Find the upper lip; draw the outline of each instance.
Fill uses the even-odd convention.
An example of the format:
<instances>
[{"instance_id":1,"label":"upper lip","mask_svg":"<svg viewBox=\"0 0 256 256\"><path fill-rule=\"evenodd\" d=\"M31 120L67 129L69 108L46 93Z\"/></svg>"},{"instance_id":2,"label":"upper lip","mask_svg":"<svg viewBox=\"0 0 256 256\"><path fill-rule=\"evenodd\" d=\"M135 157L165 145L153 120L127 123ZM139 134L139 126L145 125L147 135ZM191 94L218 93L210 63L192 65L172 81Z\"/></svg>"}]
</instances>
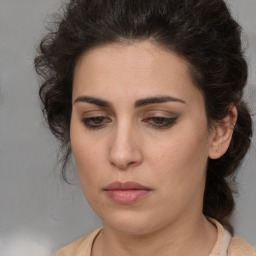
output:
<instances>
[{"instance_id":1,"label":"upper lip","mask_svg":"<svg viewBox=\"0 0 256 256\"><path fill-rule=\"evenodd\" d=\"M151 189L140 184L132 181L124 182L116 181L112 183L107 186L104 190L135 190L151 190Z\"/></svg>"}]
</instances>

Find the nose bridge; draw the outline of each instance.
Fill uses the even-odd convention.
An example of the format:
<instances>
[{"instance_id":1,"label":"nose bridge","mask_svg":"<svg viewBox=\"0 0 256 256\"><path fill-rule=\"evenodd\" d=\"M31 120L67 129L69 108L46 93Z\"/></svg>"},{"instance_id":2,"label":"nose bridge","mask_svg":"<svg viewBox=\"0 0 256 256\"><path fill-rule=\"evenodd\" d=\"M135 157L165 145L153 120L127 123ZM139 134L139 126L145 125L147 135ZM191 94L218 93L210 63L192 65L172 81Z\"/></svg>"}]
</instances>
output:
<instances>
[{"instance_id":1,"label":"nose bridge","mask_svg":"<svg viewBox=\"0 0 256 256\"><path fill-rule=\"evenodd\" d=\"M141 151L139 146L138 139L138 131L131 123L124 119L119 121L113 130L112 137L111 137L109 157L111 164L121 169L126 169L132 165L136 165L140 163L142 159Z\"/></svg>"}]
</instances>

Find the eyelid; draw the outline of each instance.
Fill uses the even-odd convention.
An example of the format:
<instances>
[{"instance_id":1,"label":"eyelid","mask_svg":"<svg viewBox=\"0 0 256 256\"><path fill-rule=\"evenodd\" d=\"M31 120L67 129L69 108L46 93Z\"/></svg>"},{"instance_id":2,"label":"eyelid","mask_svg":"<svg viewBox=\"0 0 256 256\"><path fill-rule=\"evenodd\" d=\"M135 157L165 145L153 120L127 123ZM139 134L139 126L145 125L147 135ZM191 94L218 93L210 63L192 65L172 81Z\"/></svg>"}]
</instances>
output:
<instances>
[{"instance_id":1,"label":"eyelid","mask_svg":"<svg viewBox=\"0 0 256 256\"><path fill-rule=\"evenodd\" d=\"M87 129L94 130L98 130L108 126L108 124L112 122L112 118L113 119L111 115L108 111L95 109L93 110L84 110L81 114L81 115L80 119L83 126Z\"/></svg>"},{"instance_id":2,"label":"eyelid","mask_svg":"<svg viewBox=\"0 0 256 256\"><path fill-rule=\"evenodd\" d=\"M93 110L83 111L81 114L81 119L85 118L102 117L108 118L112 119L115 118L114 112L113 114L112 112L105 110L100 110L96 109L98 110Z\"/></svg>"},{"instance_id":3,"label":"eyelid","mask_svg":"<svg viewBox=\"0 0 256 256\"><path fill-rule=\"evenodd\" d=\"M101 116L105 116L109 115L105 112L107 111L97 110L89 110L91 111L87 111L83 112L82 116L85 117Z\"/></svg>"},{"instance_id":4,"label":"eyelid","mask_svg":"<svg viewBox=\"0 0 256 256\"><path fill-rule=\"evenodd\" d=\"M92 129L90 130L97 129L101 129L107 126L112 121L110 117L109 116L105 116L101 115L97 116L93 115L95 116L84 117L81 119L81 123L88 129ZM97 123L97 120L99 121L101 122Z\"/></svg>"},{"instance_id":5,"label":"eyelid","mask_svg":"<svg viewBox=\"0 0 256 256\"><path fill-rule=\"evenodd\" d=\"M158 130L162 130L170 128L175 124L179 116L177 113L171 112L167 110L157 109L153 109L143 112L142 121L142 122L150 128L156 129Z\"/></svg>"},{"instance_id":6,"label":"eyelid","mask_svg":"<svg viewBox=\"0 0 256 256\"><path fill-rule=\"evenodd\" d=\"M148 126L155 129L167 129L172 127L176 122L178 118L177 116L175 117L168 117L152 116L153 117L144 118L142 121Z\"/></svg>"},{"instance_id":7,"label":"eyelid","mask_svg":"<svg viewBox=\"0 0 256 256\"><path fill-rule=\"evenodd\" d=\"M178 115L176 114L175 113L164 110L165 111L161 110L151 110L149 111L148 111L143 114L143 118L148 117L161 117L170 118L175 117Z\"/></svg>"}]
</instances>

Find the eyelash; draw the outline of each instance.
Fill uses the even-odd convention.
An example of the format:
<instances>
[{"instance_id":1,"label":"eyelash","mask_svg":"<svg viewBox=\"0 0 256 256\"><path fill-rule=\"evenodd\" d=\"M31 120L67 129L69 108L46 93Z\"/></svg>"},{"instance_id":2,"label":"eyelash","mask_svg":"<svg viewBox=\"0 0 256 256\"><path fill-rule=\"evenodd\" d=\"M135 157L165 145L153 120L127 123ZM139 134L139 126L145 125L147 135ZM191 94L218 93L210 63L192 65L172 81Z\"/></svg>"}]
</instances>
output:
<instances>
[{"instance_id":1,"label":"eyelash","mask_svg":"<svg viewBox=\"0 0 256 256\"><path fill-rule=\"evenodd\" d=\"M82 121L82 122L87 128L92 129L99 129L104 128L107 124L111 122L111 119L109 117L105 116L96 116L94 117L83 118ZM108 121L103 123L102 122L97 124L91 124L91 123L96 121L97 120L104 120L104 119Z\"/></svg>"},{"instance_id":2,"label":"eyelash","mask_svg":"<svg viewBox=\"0 0 256 256\"><path fill-rule=\"evenodd\" d=\"M147 123L147 125L156 129L165 129L169 128L176 123L177 117L168 118L166 117L150 117L142 120L145 123ZM82 120L82 124L83 122L84 126L90 129L99 129L103 128L107 126L107 124L111 122L111 120L109 117L105 116L96 116L94 117L83 118ZM96 119L97 120L101 122L96 124L95 123Z\"/></svg>"},{"instance_id":3,"label":"eyelash","mask_svg":"<svg viewBox=\"0 0 256 256\"><path fill-rule=\"evenodd\" d=\"M143 119L143 122L147 122L148 125L154 128L159 129L165 129L169 128L176 123L177 117L168 118L166 117L151 117L149 118ZM153 121L153 123L150 122Z\"/></svg>"}]
</instances>

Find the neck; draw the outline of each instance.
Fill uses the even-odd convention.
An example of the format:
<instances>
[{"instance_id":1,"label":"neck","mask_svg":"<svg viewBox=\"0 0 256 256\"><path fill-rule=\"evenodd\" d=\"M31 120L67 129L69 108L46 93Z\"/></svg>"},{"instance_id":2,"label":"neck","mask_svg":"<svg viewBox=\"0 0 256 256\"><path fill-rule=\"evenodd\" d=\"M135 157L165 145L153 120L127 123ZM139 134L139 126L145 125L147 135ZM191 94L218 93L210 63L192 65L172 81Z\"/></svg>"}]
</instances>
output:
<instances>
[{"instance_id":1,"label":"neck","mask_svg":"<svg viewBox=\"0 0 256 256\"><path fill-rule=\"evenodd\" d=\"M208 256L213 248L216 241L217 233L216 228L202 215L197 219L190 218L186 221L184 221L177 223L173 223L169 226L158 230L149 234L123 234L107 226L103 226L103 230L97 238L94 244L92 252L92 256L145 256L143 255L151 256L156 255L161 256L174 255L172 256L188 255L192 256L203 255Z\"/></svg>"}]
</instances>

